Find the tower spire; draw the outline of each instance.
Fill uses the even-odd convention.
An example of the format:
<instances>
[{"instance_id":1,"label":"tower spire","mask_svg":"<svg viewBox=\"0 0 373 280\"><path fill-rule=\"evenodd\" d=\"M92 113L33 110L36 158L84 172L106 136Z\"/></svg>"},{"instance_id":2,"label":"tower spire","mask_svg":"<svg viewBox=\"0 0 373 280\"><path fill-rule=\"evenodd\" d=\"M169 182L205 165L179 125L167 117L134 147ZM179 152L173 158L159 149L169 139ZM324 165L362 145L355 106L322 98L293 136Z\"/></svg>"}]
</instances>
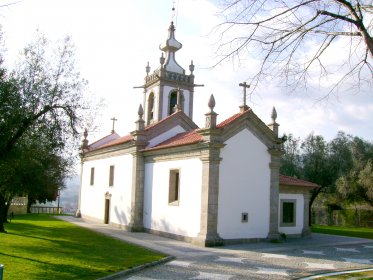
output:
<instances>
[{"instance_id":1,"label":"tower spire","mask_svg":"<svg viewBox=\"0 0 373 280\"><path fill-rule=\"evenodd\" d=\"M172 20L168 30L168 36L165 42L160 45L160 50L162 50L166 55L166 59L164 66L165 70L182 74L185 74L185 70L176 62L175 55L176 51L177 51L182 48L182 44L176 40L175 35L175 28L174 23Z\"/></svg>"}]
</instances>

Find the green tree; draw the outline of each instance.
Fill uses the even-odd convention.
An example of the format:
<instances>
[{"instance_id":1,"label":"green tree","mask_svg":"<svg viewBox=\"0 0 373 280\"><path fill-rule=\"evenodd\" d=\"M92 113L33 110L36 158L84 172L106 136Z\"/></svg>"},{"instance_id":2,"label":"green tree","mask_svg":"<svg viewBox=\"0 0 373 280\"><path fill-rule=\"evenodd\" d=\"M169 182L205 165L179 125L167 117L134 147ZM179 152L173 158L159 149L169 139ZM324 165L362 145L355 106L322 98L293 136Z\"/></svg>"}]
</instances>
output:
<instances>
[{"instance_id":1,"label":"green tree","mask_svg":"<svg viewBox=\"0 0 373 280\"><path fill-rule=\"evenodd\" d=\"M66 158L70 158L76 147L76 141L87 115L87 111L90 107L83 95L86 83L75 68L74 49L71 39L67 37L53 49L50 42L41 34L37 34L37 38L24 49L22 58L15 69L8 76L4 68L0 74L0 166L2 174L6 174L0 182L0 231L4 231L4 214L6 210L6 202L12 195L24 193L33 195L52 190L61 185L61 176L66 174L66 168L69 162Z\"/></svg>"},{"instance_id":2,"label":"green tree","mask_svg":"<svg viewBox=\"0 0 373 280\"><path fill-rule=\"evenodd\" d=\"M322 136L310 134L301 144L302 154L302 160L303 174L305 179L315 183L319 185L320 187L311 191L310 206L310 210L314 201L320 192L324 192L328 190L333 184L332 177L332 171L329 167L329 154L327 142L325 140Z\"/></svg>"},{"instance_id":3,"label":"green tree","mask_svg":"<svg viewBox=\"0 0 373 280\"><path fill-rule=\"evenodd\" d=\"M303 173L302 169L301 158L301 153L300 148L301 140L298 136L298 138L294 137L294 135L290 134L286 137L287 139L284 144L284 150L285 152L281 159L281 166L280 170L281 174L294 177L301 178Z\"/></svg>"},{"instance_id":4,"label":"green tree","mask_svg":"<svg viewBox=\"0 0 373 280\"><path fill-rule=\"evenodd\" d=\"M342 200L343 200L347 203L366 203L373 207L373 144L355 136L352 143L352 150L353 164L350 170L338 179L336 184L338 193Z\"/></svg>"}]
</instances>

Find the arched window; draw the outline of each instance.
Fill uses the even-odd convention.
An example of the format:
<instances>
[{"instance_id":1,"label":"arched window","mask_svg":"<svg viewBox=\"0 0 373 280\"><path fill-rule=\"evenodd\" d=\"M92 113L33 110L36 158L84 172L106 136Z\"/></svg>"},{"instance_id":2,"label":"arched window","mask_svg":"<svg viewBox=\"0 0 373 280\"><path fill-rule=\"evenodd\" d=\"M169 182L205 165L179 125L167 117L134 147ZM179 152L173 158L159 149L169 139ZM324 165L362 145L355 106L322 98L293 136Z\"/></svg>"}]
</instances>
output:
<instances>
[{"instance_id":1,"label":"arched window","mask_svg":"<svg viewBox=\"0 0 373 280\"><path fill-rule=\"evenodd\" d=\"M174 90L170 92L169 99L169 115L170 115L175 112L175 106L177 103L177 90ZM180 106L183 111L184 103L184 97L182 91L180 94Z\"/></svg>"},{"instance_id":2,"label":"arched window","mask_svg":"<svg viewBox=\"0 0 373 280\"><path fill-rule=\"evenodd\" d=\"M177 92L178 91L174 90L170 93L169 98L169 114L170 116L173 112L174 114L175 108L176 103L177 105Z\"/></svg>"},{"instance_id":3,"label":"arched window","mask_svg":"<svg viewBox=\"0 0 373 280\"><path fill-rule=\"evenodd\" d=\"M154 94L155 93L151 92L148 99L148 105L147 120L147 124L150 124L154 119Z\"/></svg>"}]
</instances>

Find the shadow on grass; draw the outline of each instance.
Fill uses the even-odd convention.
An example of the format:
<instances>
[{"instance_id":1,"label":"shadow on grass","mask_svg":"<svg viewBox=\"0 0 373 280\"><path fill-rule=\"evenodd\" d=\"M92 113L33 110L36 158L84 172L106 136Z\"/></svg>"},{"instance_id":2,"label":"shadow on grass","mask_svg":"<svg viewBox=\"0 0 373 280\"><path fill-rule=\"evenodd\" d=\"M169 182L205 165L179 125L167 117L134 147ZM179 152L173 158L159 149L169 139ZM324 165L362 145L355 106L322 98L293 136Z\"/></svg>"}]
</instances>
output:
<instances>
[{"instance_id":1,"label":"shadow on grass","mask_svg":"<svg viewBox=\"0 0 373 280\"><path fill-rule=\"evenodd\" d=\"M3 235L2 242L7 245L2 246L1 253L2 259L6 258L9 266L15 266L36 267L29 273L33 276L27 275L21 276L17 274L12 274L22 279L93 279L142 264L160 259L162 256L154 254L154 252L129 244L123 242L83 228L78 227L69 223L49 217L31 215L24 218L20 217L7 227L8 233ZM24 268L18 269L23 273ZM41 271L39 276L37 270ZM10 277L5 279L14 279Z\"/></svg>"}]
</instances>

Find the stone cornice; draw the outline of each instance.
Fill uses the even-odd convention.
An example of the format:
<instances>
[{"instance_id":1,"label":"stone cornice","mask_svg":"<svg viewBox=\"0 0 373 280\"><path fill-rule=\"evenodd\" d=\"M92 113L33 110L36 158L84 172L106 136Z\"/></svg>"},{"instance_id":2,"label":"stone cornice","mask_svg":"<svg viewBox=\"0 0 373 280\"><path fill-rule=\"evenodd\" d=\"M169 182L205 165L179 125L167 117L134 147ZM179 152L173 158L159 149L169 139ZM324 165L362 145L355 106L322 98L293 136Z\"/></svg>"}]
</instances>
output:
<instances>
[{"instance_id":1,"label":"stone cornice","mask_svg":"<svg viewBox=\"0 0 373 280\"><path fill-rule=\"evenodd\" d=\"M136 150L136 145L134 141L132 141L119 145L113 146L101 149L92 151L93 152L88 152L83 155L82 160L83 162L93 160L101 159L116 156L129 154Z\"/></svg>"},{"instance_id":2,"label":"stone cornice","mask_svg":"<svg viewBox=\"0 0 373 280\"><path fill-rule=\"evenodd\" d=\"M169 71L162 69L157 69L151 74L145 77L145 88L147 88L160 81L164 82L168 82L174 85L176 83L181 86L189 87L193 88L194 84L194 75L187 75L179 73Z\"/></svg>"},{"instance_id":3,"label":"stone cornice","mask_svg":"<svg viewBox=\"0 0 373 280\"><path fill-rule=\"evenodd\" d=\"M166 149L153 150L149 151L144 151L143 154L145 158L145 162L148 163L162 161L166 161L183 159L190 158L199 158L201 155L201 148L200 144L193 144L191 145L187 145L174 147Z\"/></svg>"}]
</instances>

